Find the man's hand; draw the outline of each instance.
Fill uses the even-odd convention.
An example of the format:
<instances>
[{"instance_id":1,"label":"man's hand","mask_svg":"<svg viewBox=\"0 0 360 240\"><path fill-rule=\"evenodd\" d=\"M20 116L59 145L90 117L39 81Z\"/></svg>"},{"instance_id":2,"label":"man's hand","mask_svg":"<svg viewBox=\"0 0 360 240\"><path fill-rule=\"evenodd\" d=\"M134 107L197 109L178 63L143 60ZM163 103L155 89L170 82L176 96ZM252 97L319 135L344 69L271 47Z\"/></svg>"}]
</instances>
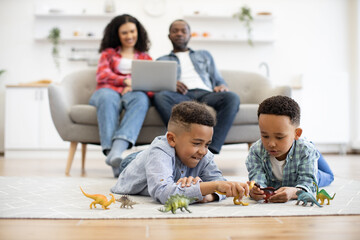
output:
<instances>
[{"instance_id":1,"label":"man's hand","mask_svg":"<svg viewBox=\"0 0 360 240\"><path fill-rule=\"evenodd\" d=\"M214 92L226 92L230 90L224 85L218 85L220 86L217 86L214 88Z\"/></svg>"},{"instance_id":2,"label":"man's hand","mask_svg":"<svg viewBox=\"0 0 360 240\"><path fill-rule=\"evenodd\" d=\"M188 177L180 178L177 182L176 184L180 184L181 182L181 187L190 187L192 183L194 185L199 181L203 181L198 176L194 178L195 177L190 176Z\"/></svg>"},{"instance_id":3,"label":"man's hand","mask_svg":"<svg viewBox=\"0 0 360 240\"><path fill-rule=\"evenodd\" d=\"M176 85L177 91L178 92L184 95L186 94L188 90L187 86L183 83L179 81L177 81L177 87Z\"/></svg>"},{"instance_id":4,"label":"man's hand","mask_svg":"<svg viewBox=\"0 0 360 240\"><path fill-rule=\"evenodd\" d=\"M297 199L297 197L296 193L298 190L297 188L293 187L282 187L280 188L273 193L276 193L267 200L270 202L279 203L283 203L288 201L292 199Z\"/></svg>"}]
</instances>

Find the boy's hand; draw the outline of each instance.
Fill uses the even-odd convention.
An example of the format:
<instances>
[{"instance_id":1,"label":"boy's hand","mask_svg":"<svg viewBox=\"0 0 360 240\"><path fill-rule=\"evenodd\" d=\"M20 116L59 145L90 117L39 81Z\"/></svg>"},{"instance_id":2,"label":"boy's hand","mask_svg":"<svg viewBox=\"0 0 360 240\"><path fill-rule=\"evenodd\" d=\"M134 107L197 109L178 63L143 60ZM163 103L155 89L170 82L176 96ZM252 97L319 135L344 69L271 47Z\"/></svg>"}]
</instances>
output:
<instances>
[{"instance_id":1,"label":"boy's hand","mask_svg":"<svg viewBox=\"0 0 360 240\"><path fill-rule=\"evenodd\" d=\"M228 181L219 181L217 185L216 190L222 193L225 193L227 197L235 197L239 196L239 201L244 195L248 195L249 193L249 187L247 183L234 182Z\"/></svg>"},{"instance_id":2,"label":"boy's hand","mask_svg":"<svg viewBox=\"0 0 360 240\"><path fill-rule=\"evenodd\" d=\"M198 181L203 181L198 176L194 178L195 177L189 176L191 177L187 177L181 178L179 179L176 184L177 184L177 185L181 183L181 187L190 187L192 183L193 184L195 185Z\"/></svg>"},{"instance_id":3,"label":"boy's hand","mask_svg":"<svg viewBox=\"0 0 360 240\"><path fill-rule=\"evenodd\" d=\"M204 203L211 202L219 200L219 197L217 195L213 194L209 194L202 197L204 198L200 201L198 202L200 203Z\"/></svg>"},{"instance_id":4,"label":"boy's hand","mask_svg":"<svg viewBox=\"0 0 360 240\"><path fill-rule=\"evenodd\" d=\"M270 203L271 202L278 203L283 203L288 201L292 199L297 199L297 197L296 193L298 190L297 188L293 187L282 187L280 188L274 192L275 194L268 199Z\"/></svg>"},{"instance_id":5,"label":"boy's hand","mask_svg":"<svg viewBox=\"0 0 360 240\"><path fill-rule=\"evenodd\" d=\"M252 189L250 191L250 197L257 201L264 199L266 197L264 193L265 192L261 190L258 186L254 185Z\"/></svg>"}]
</instances>

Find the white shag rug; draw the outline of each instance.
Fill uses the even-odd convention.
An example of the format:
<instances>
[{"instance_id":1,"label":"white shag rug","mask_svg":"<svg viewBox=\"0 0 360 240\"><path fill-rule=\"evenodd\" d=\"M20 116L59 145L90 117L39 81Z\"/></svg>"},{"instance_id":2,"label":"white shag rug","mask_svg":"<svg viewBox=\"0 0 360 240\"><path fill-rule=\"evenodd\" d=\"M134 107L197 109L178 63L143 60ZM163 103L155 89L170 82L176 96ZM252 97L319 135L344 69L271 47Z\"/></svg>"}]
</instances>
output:
<instances>
[{"instance_id":1,"label":"white shag rug","mask_svg":"<svg viewBox=\"0 0 360 240\"><path fill-rule=\"evenodd\" d=\"M234 205L232 197L220 202L215 202L204 204L193 204L189 206L190 213L177 210L176 215L170 212L164 213L157 210L164 206L148 197L130 195L132 200L138 203L131 208L120 208L121 203L117 202L109 206L110 210L103 210L99 204L96 209L90 209L89 205L93 200L84 196L80 190L79 185L89 194L103 194L109 199L110 188L117 182L115 178L85 178L63 177L59 178L39 177L0 177L0 218L58 219L130 219L153 218L209 218L220 217L289 216L334 215L360 215L360 182L347 179L335 178L334 183L324 189L332 196L336 192L334 200L329 204L322 207L295 205L297 201L290 201L286 203L266 203L254 201L244 197L244 202L248 202L249 206ZM246 181L246 179L229 177L228 180ZM114 194L116 198L122 196Z\"/></svg>"}]
</instances>

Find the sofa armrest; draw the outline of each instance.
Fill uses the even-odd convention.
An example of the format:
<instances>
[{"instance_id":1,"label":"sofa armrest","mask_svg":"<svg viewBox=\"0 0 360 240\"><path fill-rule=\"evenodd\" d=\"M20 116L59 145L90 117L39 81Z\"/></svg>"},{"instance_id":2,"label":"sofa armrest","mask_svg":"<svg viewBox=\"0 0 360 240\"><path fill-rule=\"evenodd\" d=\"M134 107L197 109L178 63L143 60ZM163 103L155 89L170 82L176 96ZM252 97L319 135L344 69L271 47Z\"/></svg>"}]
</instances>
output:
<instances>
[{"instance_id":1,"label":"sofa armrest","mask_svg":"<svg viewBox=\"0 0 360 240\"><path fill-rule=\"evenodd\" d=\"M278 86L271 89L271 94L272 96L279 95L288 96L286 97L291 97L292 93L292 90L290 86Z\"/></svg>"},{"instance_id":2,"label":"sofa armrest","mask_svg":"<svg viewBox=\"0 0 360 240\"><path fill-rule=\"evenodd\" d=\"M71 103L70 98L68 98L66 93L64 90L63 86L59 85L57 85L53 83L48 86L48 93L50 109L52 119L57 130L59 134L64 141L67 139L66 134L67 130L73 123L71 119L70 118L69 112L72 104Z\"/></svg>"}]
</instances>

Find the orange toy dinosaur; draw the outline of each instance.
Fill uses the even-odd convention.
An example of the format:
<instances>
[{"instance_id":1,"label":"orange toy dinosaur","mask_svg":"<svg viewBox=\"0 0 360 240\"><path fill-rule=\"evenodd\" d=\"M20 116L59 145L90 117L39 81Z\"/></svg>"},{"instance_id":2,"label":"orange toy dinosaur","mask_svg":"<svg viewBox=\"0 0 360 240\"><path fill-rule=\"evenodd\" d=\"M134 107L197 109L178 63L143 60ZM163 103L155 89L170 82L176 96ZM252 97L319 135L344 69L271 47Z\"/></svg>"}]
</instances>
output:
<instances>
[{"instance_id":1,"label":"orange toy dinosaur","mask_svg":"<svg viewBox=\"0 0 360 240\"><path fill-rule=\"evenodd\" d=\"M102 205L102 208L106 210L110 208L106 208L112 203L115 203L115 199L114 195L110 193L110 194L112 197L110 201L108 201L106 197L104 195L98 194L88 194L83 191L81 187L80 188L83 194L87 197L95 200L90 204L90 208L91 210L93 205L95 209L96 208L96 204L98 204Z\"/></svg>"}]
</instances>

